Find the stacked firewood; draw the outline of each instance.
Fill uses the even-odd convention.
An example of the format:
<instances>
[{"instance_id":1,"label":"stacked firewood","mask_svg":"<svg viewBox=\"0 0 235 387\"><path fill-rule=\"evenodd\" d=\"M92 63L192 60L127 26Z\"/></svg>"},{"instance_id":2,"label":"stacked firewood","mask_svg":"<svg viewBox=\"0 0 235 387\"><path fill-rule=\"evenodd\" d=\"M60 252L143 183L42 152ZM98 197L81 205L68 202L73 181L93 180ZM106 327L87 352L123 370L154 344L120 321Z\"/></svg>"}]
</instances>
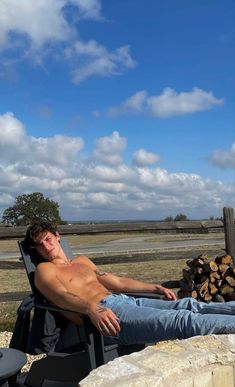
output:
<instances>
[{"instance_id":1,"label":"stacked firewood","mask_svg":"<svg viewBox=\"0 0 235 387\"><path fill-rule=\"evenodd\" d=\"M215 260L209 260L207 256L201 255L194 259L187 261L187 268L183 269L182 275L183 277L179 282L180 288L178 292L178 298L188 297L192 297L198 300L207 302L211 301L220 302L235 300L235 266L232 257L229 255L225 255L216 257Z\"/></svg>"}]
</instances>

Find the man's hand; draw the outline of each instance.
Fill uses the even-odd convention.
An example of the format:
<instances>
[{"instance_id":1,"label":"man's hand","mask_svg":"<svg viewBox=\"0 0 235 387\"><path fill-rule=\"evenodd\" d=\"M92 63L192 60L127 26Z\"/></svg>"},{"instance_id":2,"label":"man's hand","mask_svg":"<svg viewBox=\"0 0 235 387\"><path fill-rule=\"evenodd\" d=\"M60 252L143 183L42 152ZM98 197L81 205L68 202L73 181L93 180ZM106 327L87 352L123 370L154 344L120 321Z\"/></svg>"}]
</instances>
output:
<instances>
[{"instance_id":1,"label":"man's hand","mask_svg":"<svg viewBox=\"0 0 235 387\"><path fill-rule=\"evenodd\" d=\"M177 298L173 291L160 285L155 285L156 291L155 289L156 293L163 294L167 300L176 300Z\"/></svg>"},{"instance_id":2,"label":"man's hand","mask_svg":"<svg viewBox=\"0 0 235 387\"><path fill-rule=\"evenodd\" d=\"M103 307L102 306L98 304L93 304L95 305L90 306L87 313L90 318L92 322L103 336L112 336L117 334L120 330L119 320L117 316L115 315L111 309Z\"/></svg>"}]
</instances>

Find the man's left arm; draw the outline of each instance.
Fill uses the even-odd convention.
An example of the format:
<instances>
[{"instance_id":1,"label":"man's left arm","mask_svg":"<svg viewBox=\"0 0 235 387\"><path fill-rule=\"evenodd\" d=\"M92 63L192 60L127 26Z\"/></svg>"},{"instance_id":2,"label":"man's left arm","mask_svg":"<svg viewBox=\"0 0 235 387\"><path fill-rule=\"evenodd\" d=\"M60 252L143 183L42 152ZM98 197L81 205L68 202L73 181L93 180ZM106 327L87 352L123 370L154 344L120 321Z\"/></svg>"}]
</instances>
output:
<instances>
[{"instance_id":1,"label":"man's left arm","mask_svg":"<svg viewBox=\"0 0 235 387\"><path fill-rule=\"evenodd\" d=\"M95 272L100 283L102 283L108 290L116 292L144 292L155 293L164 295L166 299L171 300L176 300L176 296L173 291L160 285L147 283L130 278L126 277L121 277L108 273L96 269Z\"/></svg>"}]
</instances>

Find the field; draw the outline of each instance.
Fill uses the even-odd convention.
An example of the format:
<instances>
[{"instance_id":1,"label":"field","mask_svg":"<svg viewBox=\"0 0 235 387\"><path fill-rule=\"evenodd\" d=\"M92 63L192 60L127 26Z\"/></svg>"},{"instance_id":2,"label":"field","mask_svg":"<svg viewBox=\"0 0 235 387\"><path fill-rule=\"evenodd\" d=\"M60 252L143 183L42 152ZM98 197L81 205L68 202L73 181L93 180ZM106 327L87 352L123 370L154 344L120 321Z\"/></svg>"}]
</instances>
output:
<instances>
[{"instance_id":1,"label":"field","mask_svg":"<svg viewBox=\"0 0 235 387\"><path fill-rule=\"evenodd\" d=\"M171 235L167 234L133 233L128 234L118 233L113 234L103 234L79 236L73 235L66 237L73 248L81 244L85 245L94 244L100 245L108 242L126 238L131 238L142 235L149 241L173 241L189 239L205 239L205 244L193 249L188 248L182 249L171 249L170 256L168 250L160 251L154 260L137 259L138 262L130 262L128 256L120 258L119 263L114 263L102 264L99 267L103 270L114 273L118 275L131 277L148 282L161 283L167 280L173 280L181 278L182 269L186 266L186 260L193 258L200 254L206 254L212 258L218 255L222 255L223 251L219 245L206 246L206 240L213 239L223 238L222 234L191 234L187 235L183 234ZM10 240L0 240L0 252L3 256L0 262L0 293L30 291L28 281L22 264L18 258L4 259L4 252L5 253L13 252L18 254L17 240L14 239ZM13 301L9 302L0 302L0 331L11 330L16 317L16 310L21 301ZM102 263L106 261L102 255ZM163 257L159 260L159 255ZM93 258L99 259L99 257L94 257Z\"/></svg>"}]
</instances>

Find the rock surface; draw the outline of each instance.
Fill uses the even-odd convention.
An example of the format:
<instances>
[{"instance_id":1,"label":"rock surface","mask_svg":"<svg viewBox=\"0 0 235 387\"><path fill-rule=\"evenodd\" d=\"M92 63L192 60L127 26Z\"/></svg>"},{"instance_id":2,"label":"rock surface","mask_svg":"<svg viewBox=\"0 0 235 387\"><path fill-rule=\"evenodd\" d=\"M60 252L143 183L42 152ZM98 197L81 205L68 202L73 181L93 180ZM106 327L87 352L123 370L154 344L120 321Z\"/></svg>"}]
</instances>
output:
<instances>
[{"instance_id":1,"label":"rock surface","mask_svg":"<svg viewBox=\"0 0 235 387\"><path fill-rule=\"evenodd\" d=\"M161 342L154 346L150 346L142 351L118 358L109 363L94 370L84 379L79 383L80 387L178 387L235 387L235 334L225 335L197 336L186 340L178 340ZM0 332L0 347L8 347L11 337L11 332ZM45 355L39 355L35 356L27 355L27 364L23 367L22 372L27 372L33 361Z\"/></svg>"},{"instance_id":2,"label":"rock surface","mask_svg":"<svg viewBox=\"0 0 235 387\"><path fill-rule=\"evenodd\" d=\"M235 361L235 334L225 335L198 336L185 340L180 340L161 342L154 346L148 347L142 351L118 358L109 363L94 370L84 379L80 383L80 387L173 387L213 387L235 387L234 373Z\"/></svg>"}]
</instances>

